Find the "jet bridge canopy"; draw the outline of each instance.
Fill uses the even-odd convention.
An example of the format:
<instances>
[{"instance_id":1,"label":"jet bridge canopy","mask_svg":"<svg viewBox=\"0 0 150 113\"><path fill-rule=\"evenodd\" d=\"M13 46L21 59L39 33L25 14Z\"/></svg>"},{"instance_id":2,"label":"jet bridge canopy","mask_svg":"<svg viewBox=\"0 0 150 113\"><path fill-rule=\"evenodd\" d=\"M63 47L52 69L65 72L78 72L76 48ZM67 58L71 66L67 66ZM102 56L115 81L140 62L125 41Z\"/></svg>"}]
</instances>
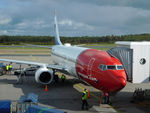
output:
<instances>
[{"instance_id":1,"label":"jet bridge canopy","mask_svg":"<svg viewBox=\"0 0 150 113\"><path fill-rule=\"evenodd\" d=\"M110 55L120 60L122 63L125 69L127 76L128 81L132 81L132 49L127 48L123 47L114 47L116 48L111 48L111 49L107 51Z\"/></svg>"}]
</instances>

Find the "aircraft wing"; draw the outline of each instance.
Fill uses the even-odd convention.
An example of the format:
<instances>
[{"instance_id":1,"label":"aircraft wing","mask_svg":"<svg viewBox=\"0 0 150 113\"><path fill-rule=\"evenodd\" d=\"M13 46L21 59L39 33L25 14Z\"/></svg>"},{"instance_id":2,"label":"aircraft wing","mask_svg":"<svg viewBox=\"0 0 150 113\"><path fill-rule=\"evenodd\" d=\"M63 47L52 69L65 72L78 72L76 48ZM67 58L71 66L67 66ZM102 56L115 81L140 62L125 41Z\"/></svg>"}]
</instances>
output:
<instances>
[{"instance_id":1,"label":"aircraft wing","mask_svg":"<svg viewBox=\"0 0 150 113\"><path fill-rule=\"evenodd\" d=\"M16 60L6 59L0 59L0 61L13 63L22 64L32 65L39 66L46 66L46 64L42 63L33 62L27 61Z\"/></svg>"},{"instance_id":2,"label":"aircraft wing","mask_svg":"<svg viewBox=\"0 0 150 113\"><path fill-rule=\"evenodd\" d=\"M48 64L47 67L53 69L54 69L60 72L65 74L69 74L68 68L60 65L52 64Z\"/></svg>"},{"instance_id":3,"label":"aircraft wing","mask_svg":"<svg viewBox=\"0 0 150 113\"><path fill-rule=\"evenodd\" d=\"M58 71L63 73L68 74L68 69L65 67L60 65L52 64L41 63L28 61L15 60L7 59L0 59L0 61L12 63L21 64L32 65L37 66L50 68Z\"/></svg>"}]
</instances>

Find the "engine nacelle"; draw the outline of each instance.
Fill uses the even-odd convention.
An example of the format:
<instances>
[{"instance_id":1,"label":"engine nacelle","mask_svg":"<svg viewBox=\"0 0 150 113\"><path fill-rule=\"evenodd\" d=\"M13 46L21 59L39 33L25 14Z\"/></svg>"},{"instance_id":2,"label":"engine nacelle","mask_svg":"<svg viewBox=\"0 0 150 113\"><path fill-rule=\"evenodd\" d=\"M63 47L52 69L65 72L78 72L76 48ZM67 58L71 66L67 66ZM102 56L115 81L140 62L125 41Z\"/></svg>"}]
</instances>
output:
<instances>
[{"instance_id":1,"label":"engine nacelle","mask_svg":"<svg viewBox=\"0 0 150 113\"><path fill-rule=\"evenodd\" d=\"M35 78L36 82L43 84L50 84L52 82L53 78L53 72L48 69L46 67L44 68L40 68L36 71L35 76Z\"/></svg>"}]
</instances>

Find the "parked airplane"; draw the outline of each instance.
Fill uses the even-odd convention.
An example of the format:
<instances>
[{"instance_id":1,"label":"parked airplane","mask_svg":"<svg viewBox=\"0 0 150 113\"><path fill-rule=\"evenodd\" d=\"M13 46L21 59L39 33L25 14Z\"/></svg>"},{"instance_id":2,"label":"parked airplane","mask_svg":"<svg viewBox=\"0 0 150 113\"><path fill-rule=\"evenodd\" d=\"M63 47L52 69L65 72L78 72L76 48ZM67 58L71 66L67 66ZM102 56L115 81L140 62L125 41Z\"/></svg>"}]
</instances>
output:
<instances>
[{"instance_id":1,"label":"parked airplane","mask_svg":"<svg viewBox=\"0 0 150 113\"><path fill-rule=\"evenodd\" d=\"M39 66L39 68L36 72L35 74L35 78L36 82L43 84L50 84L52 81L54 77L54 72L58 71L69 75L74 76L82 80L103 92L105 96L112 92L116 92L120 90L125 87L126 83L126 74L120 61L117 59L111 56L105 51L98 50L94 49L72 46L68 44L63 45L60 40L56 16L56 14L54 18L56 35L55 38L55 45L51 47L47 47L52 49L51 52L52 60L54 64L49 64L34 62L23 61L7 59L0 59L0 61L10 62L14 63L27 64L38 66ZM50 68L54 71L52 71L47 68Z\"/></svg>"}]
</instances>

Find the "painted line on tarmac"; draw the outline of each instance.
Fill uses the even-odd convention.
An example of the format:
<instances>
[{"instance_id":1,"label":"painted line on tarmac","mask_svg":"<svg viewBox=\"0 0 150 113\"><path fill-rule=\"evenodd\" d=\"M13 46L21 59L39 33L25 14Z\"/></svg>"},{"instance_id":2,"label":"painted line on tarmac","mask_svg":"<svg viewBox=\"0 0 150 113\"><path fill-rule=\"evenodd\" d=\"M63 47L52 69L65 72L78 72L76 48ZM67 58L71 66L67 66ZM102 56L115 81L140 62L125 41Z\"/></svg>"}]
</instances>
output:
<instances>
[{"instance_id":1,"label":"painted line on tarmac","mask_svg":"<svg viewBox=\"0 0 150 113\"><path fill-rule=\"evenodd\" d=\"M33 61L37 61L37 58L35 56L31 55L30 55Z\"/></svg>"},{"instance_id":2,"label":"painted line on tarmac","mask_svg":"<svg viewBox=\"0 0 150 113\"><path fill-rule=\"evenodd\" d=\"M86 89L78 84L76 84L74 85L78 87L83 90Z\"/></svg>"},{"instance_id":3,"label":"painted line on tarmac","mask_svg":"<svg viewBox=\"0 0 150 113\"><path fill-rule=\"evenodd\" d=\"M37 58L40 63L41 59L39 58Z\"/></svg>"},{"instance_id":4,"label":"painted line on tarmac","mask_svg":"<svg viewBox=\"0 0 150 113\"><path fill-rule=\"evenodd\" d=\"M83 90L85 89L85 88L78 84L76 84L74 85ZM89 94L97 99L101 99L99 97L92 93Z\"/></svg>"},{"instance_id":5,"label":"painted line on tarmac","mask_svg":"<svg viewBox=\"0 0 150 113\"><path fill-rule=\"evenodd\" d=\"M110 107L120 113L124 113L124 112L110 105Z\"/></svg>"},{"instance_id":6,"label":"painted line on tarmac","mask_svg":"<svg viewBox=\"0 0 150 113\"><path fill-rule=\"evenodd\" d=\"M116 108L110 105L109 104L110 107L120 113L125 113ZM90 95L97 99L101 99L99 97L92 93L90 93ZM85 89L85 88L78 84L76 84L74 85L83 90Z\"/></svg>"}]
</instances>

